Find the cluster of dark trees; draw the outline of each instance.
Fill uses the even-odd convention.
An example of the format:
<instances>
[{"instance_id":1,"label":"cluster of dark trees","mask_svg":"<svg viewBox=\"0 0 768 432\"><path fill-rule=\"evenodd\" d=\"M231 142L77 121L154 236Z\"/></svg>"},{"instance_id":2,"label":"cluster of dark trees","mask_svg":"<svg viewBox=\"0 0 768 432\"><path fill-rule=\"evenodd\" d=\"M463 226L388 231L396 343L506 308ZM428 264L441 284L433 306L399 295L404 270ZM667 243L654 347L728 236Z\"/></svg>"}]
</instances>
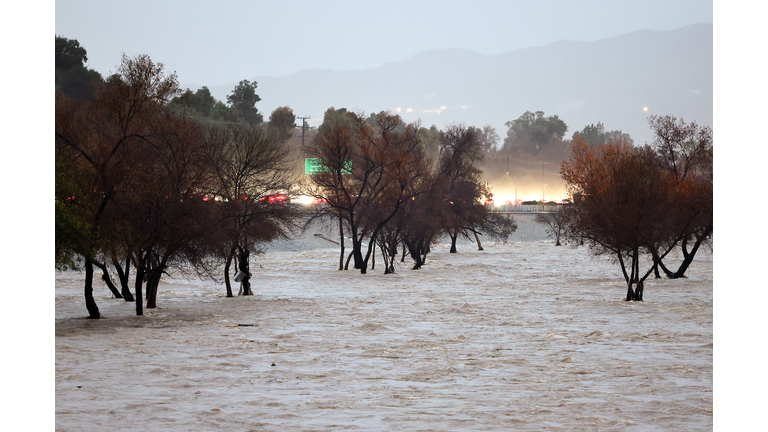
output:
<instances>
[{"instance_id":1,"label":"cluster of dark trees","mask_svg":"<svg viewBox=\"0 0 768 432\"><path fill-rule=\"evenodd\" d=\"M162 274L172 267L216 278L215 272L224 261L227 296L233 296L228 271L233 260L237 270L243 272L242 289L244 294L250 294L248 258L258 243L284 236L295 223L298 213L294 205L265 199L291 189L295 164L276 130L245 122L200 122L183 115L182 94L175 75L166 73L162 64L153 62L148 56L123 57L116 73L104 79L90 74L85 74L90 91L82 92L79 85L70 86L58 79L58 64L69 65L71 71L83 66L86 52L75 43L61 43L57 36L57 84L55 114L56 169L55 212L56 234L55 244L56 263L59 268L85 268L85 302L91 319L101 316L91 291L94 266L102 270L103 278L116 297L135 302L137 314L143 314L143 290L146 289L147 308L155 307L158 283ZM113 284L107 271L108 264L114 267L119 277L120 290ZM127 284L131 266L135 273L135 300ZM195 95L194 104L205 98L205 89ZM211 99L193 109L204 113Z\"/></svg>"},{"instance_id":2,"label":"cluster of dark trees","mask_svg":"<svg viewBox=\"0 0 768 432\"><path fill-rule=\"evenodd\" d=\"M564 139L569 126L557 115L548 116L542 111L527 111L518 118L505 123L508 129L500 148L498 144L500 139L493 126L487 125L479 132L484 152L488 155L518 155L525 153L535 156L543 151L550 150L558 152L562 149L568 149L571 141ZM604 144L609 141L614 141L621 139L628 143L632 144L633 142L629 135L618 130L606 131L603 124L598 122L597 125L593 124L585 126L582 131L573 132L572 139L579 138L588 143L597 144Z\"/></svg>"},{"instance_id":3,"label":"cluster of dark trees","mask_svg":"<svg viewBox=\"0 0 768 432\"><path fill-rule=\"evenodd\" d=\"M208 88L204 86L194 92L187 89L171 100L170 109L177 114L207 125L212 125L224 123L246 125L253 127L263 125L283 142L291 138L295 127L296 116L291 108L286 106L277 108L271 113L266 126L263 121L263 116L254 105L262 99L256 93L257 81L241 80L227 98L228 105L214 98Z\"/></svg>"},{"instance_id":4,"label":"cluster of dark trees","mask_svg":"<svg viewBox=\"0 0 768 432\"><path fill-rule=\"evenodd\" d=\"M682 278L700 247L711 239L713 231L713 141L711 128L698 126L695 122L687 123L672 116L649 116L649 124L654 132L653 143L635 147L621 136L594 143L587 143L583 136L574 136L570 158L561 165L561 174L574 198L574 204L564 206L546 221L558 244L561 237L578 244L588 244L594 253L611 255L619 263L627 285L626 301L641 301L643 297L643 284L650 274L660 277L659 269L670 278ZM668 269L664 259L674 250L682 250L683 260L676 270Z\"/></svg>"},{"instance_id":5,"label":"cluster of dark trees","mask_svg":"<svg viewBox=\"0 0 768 432\"><path fill-rule=\"evenodd\" d=\"M504 239L517 228L514 220L491 212L482 200L492 197L491 189L481 178L481 170L476 166L483 158L483 145L477 128L454 124L443 130L420 128L418 123L406 124L399 115L384 111L367 117L362 114L331 108L325 112L323 123L306 151L308 155L320 160L324 170L311 175L311 183L303 192L323 202L310 219L323 218L338 222L341 250L338 269L347 269L351 258L355 268L366 274L370 259L377 246L385 260L385 274L394 272L394 262L402 245L402 262L408 254L413 260L415 270L423 265L432 243L443 233L452 239L451 252L456 252L456 241L459 236L474 236L481 250L479 235L483 233ZM345 261L345 231L352 240L352 250Z\"/></svg>"},{"instance_id":6,"label":"cluster of dark trees","mask_svg":"<svg viewBox=\"0 0 768 432\"><path fill-rule=\"evenodd\" d=\"M56 36L55 73L55 87L57 93L63 93L69 96L82 99L89 99L93 97L93 92L95 87L101 80L101 75L97 72L91 69L86 68L87 58L87 53L77 40L72 40L62 37Z\"/></svg>"},{"instance_id":7,"label":"cluster of dark trees","mask_svg":"<svg viewBox=\"0 0 768 432\"><path fill-rule=\"evenodd\" d=\"M228 297L232 297L232 264L243 294L251 295L249 259L261 243L286 236L305 217L305 226L319 219L338 225L340 243L339 270L348 269L350 262L362 273L375 266L376 247L384 258L384 274L395 272L395 257L413 259L413 270L422 267L433 243L442 235L450 237L453 254L459 237L474 238L481 251L480 234L505 240L517 227L514 219L493 212L484 201L494 196L480 168L487 157L557 154L568 145L571 157L560 168L575 202L542 219L557 241L589 245L595 253L613 255L620 264L628 287L627 300L642 300L643 282L652 273L682 278L698 249L712 237L712 130L668 116L648 118L656 137L653 143L637 148L622 131L605 131L603 124L589 125L565 141L566 124L556 116L527 112L511 123L502 147L493 126L448 125L444 130L404 122L400 116L386 111L367 115L331 108L325 113L322 125L305 137L302 127L300 152L294 133L296 116L288 106L275 109L265 125L257 108L256 82L241 81L224 103L213 98L208 88L181 91L176 76L147 56L123 57L116 73L106 78L86 68L87 54L77 41L56 36L56 152L55 247L57 268L85 268L84 297L90 318L101 317L93 295L94 266L115 297L135 302L137 314L142 315L145 295L147 308L155 307L159 279L170 268L224 281ZM311 182L300 185L296 175L298 154L319 159L322 170L309 176ZM269 197L309 194L320 202L307 217L292 203ZM679 247L685 258L677 270L669 270L664 259ZM119 289L108 274L111 267L117 273ZM128 284L132 266L134 273L134 296ZM346 255L346 237L351 238L351 252ZM650 262L648 269L641 269L641 262ZM224 262L224 275L216 274Z\"/></svg>"}]
</instances>

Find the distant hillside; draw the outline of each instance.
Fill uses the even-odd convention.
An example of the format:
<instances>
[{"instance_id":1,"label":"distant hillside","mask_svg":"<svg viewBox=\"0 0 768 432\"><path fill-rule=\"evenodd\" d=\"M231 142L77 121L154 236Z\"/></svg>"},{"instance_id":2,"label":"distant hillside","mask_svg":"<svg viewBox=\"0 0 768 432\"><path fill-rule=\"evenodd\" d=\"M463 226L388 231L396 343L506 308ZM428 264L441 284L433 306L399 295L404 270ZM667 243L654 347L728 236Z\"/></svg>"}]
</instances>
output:
<instances>
[{"instance_id":1,"label":"distant hillside","mask_svg":"<svg viewBox=\"0 0 768 432\"><path fill-rule=\"evenodd\" d=\"M644 30L593 42L562 41L542 47L530 48L499 55L485 56L469 50L447 49L426 51L407 59L368 69L352 71L306 70L286 77L243 77L258 80L258 93L263 100L256 105L266 118L278 106L290 106L297 115L310 115L317 126L327 107L358 109L367 113L400 108L402 116L409 122L421 118L423 126L435 125L440 128L453 121L478 126L493 124L502 138L506 135L506 122L517 118L527 110L559 115L568 125L567 138L588 124L602 122L607 130L618 129L630 134L637 144L651 140L646 118L650 114L670 114L711 127L713 118L713 24L705 23L663 32ZM215 97L224 101L236 83L210 88Z\"/></svg>"}]
</instances>

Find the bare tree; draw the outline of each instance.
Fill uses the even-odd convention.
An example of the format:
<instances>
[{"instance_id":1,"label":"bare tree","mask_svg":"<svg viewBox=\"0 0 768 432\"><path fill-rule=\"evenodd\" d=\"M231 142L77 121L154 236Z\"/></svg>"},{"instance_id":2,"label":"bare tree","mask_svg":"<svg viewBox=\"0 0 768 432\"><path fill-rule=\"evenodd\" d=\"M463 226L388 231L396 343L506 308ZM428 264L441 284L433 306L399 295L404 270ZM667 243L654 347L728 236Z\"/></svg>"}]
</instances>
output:
<instances>
[{"instance_id":1,"label":"bare tree","mask_svg":"<svg viewBox=\"0 0 768 432\"><path fill-rule=\"evenodd\" d=\"M432 172L422 184L422 193L406 204L408 208L402 235L402 241L408 253L414 262L413 270L417 270L424 265L432 243L436 241L445 226L445 197L444 184L436 172ZM404 251L402 259L404 261L405 255Z\"/></svg>"},{"instance_id":2,"label":"bare tree","mask_svg":"<svg viewBox=\"0 0 768 432\"><path fill-rule=\"evenodd\" d=\"M489 212L487 206L483 205L482 199L493 197L490 188L480 177L482 171L476 166L484 157L482 146L476 128L468 128L462 124L455 124L447 127L441 136L441 148L438 169L439 182L443 185L442 192L444 199L442 206L445 212L444 223L444 229L451 239L451 246L450 253L457 253L456 242L459 234L469 238L470 234L474 235L480 248L477 230L484 224Z\"/></svg>"},{"instance_id":3,"label":"bare tree","mask_svg":"<svg viewBox=\"0 0 768 432\"><path fill-rule=\"evenodd\" d=\"M363 114L346 114L327 128L321 128L309 153L321 159L325 171L311 175L313 184L309 186L308 194L319 198L328 203L328 210L334 212L347 223L352 240L352 256L356 268L365 273L379 233L396 215L404 202L414 197L418 192L416 185L425 174L425 159L418 138L419 124L405 124L399 116L386 112L381 112L366 119ZM364 244L367 243L367 251L363 254Z\"/></svg>"},{"instance_id":4,"label":"bare tree","mask_svg":"<svg viewBox=\"0 0 768 432\"><path fill-rule=\"evenodd\" d=\"M569 221L567 212L558 205L552 213L539 213L536 217L536 222L543 224L548 235L556 240L555 246L561 246L561 238L564 237Z\"/></svg>"},{"instance_id":5,"label":"bare tree","mask_svg":"<svg viewBox=\"0 0 768 432\"><path fill-rule=\"evenodd\" d=\"M660 258L658 250L677 240L674 236L679 229L672 231L673 236L661 241L662 244L651 244L650 248L659 268L670 278L683 277L701 245L711 238L713 230L713 141L711 128L698 126L695 122L687 123L672 116L650 116L648 122L655 134L651 146L658 153L660 166L672 175L677 187L677 191L672 206L675 218L671 223L683 230L680 246L683 254L683 260L676 271L669 270Z\"/></svg>"},{"instance_id":6,"label":"bare tree","mask_svg":"<svg viewBox=\"0 0 768 432\"><path fill-rule=\"evenodd\" d=\"M290 202L293 180L293 160L289 156L289 151L278 136L261 127L211 127L206 134L206 151L205 158L209 174L205 192L220 210L220 233L215 254L225 259L224 278L228 298L233 296L230 279L230 270L233 259L238 256L238 269L245 275L242 281L245 295L250 295L250 274L248 266L248 257L257 243L287 237L298 215L296 208Z\"/></svg>"},{"instance_id":7,"label":"bare tree","mask_svg":"<svg viewBox=\"0 0 768 432\"><path fill-rule=\"evenodd\" d=\"M314 212L305 223L304 230L316 220L337 220L339 229L339 243L340 247L339 270L345 269L345 239L344 230L345 224L351 232L352 224L357 221L358 201L347 193L356 184L351 172L352 155L355 150L354 114L348 112L344 109L337 110L331 107L325 113L322 125L318 129L311 142L304 150L307 154L322 161L323 171L312 176L310 183L303 185L303 193L320 201L321 205L315 207Z\"/></svg>"}]
</instances>

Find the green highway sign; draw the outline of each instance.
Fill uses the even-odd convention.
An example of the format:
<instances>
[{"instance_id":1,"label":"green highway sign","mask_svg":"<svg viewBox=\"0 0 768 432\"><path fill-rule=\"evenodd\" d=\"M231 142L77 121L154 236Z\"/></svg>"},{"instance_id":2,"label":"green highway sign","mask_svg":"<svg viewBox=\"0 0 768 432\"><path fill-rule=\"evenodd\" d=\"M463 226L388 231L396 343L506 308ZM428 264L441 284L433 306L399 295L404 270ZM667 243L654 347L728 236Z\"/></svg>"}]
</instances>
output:
<instances>
[{"instance_id":1,"label":"green highway sign","mask_svg":"<svg viewBox=\"0 0 768 432\"><path fill-rule=\"evenodd\" d=\"M320 158L305 158L305 174L315 174L328 171L328 168L323 165ZM342 174L351 174L352 171L351 166L351 161L346 161L342 170Z\"/></svg>"}]
</instances>

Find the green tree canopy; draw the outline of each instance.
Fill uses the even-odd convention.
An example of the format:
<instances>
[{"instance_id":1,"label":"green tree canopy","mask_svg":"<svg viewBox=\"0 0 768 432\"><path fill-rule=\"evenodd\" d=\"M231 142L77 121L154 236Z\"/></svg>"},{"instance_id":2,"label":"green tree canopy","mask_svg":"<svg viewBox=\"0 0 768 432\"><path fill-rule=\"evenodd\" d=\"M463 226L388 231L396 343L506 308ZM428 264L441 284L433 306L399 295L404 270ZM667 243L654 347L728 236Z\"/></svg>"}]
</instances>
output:
<instances>
[{"instance_id":1,"label":"green tree canopy","mask_svg":"<svg viewBox=\"0 0 768 432\"><path fill-rule=\"evenodd\" d=\"M188 88L181 97L185 100L185 105L196 110L205 117L209 117L216 102L216 100L211 94L210 90L205 85L193 93Z\"/></svg>"},{"instance_id":2,"label":"green tree canopy","mask_svg":"<svg viewBox=\"0 0 768 432\"><path fill-rule=\"evenodd\" d=\"M428 158L432 159L433 163L437 163L440 150L440 132L434 124L429 128L421 127L419 130L419 136L418 136L420 144L424 153Z\"/></svg>"},{"instance_id":3,"label":"green tree canopy","mask_svg":"<svg viewBox=\"0 0 768 432\"><path fill-rule=\"evenodd\" d=\"M573 139L580 138L588 144L601 145L610 142L616 142L620 139L629 144L634 144L633 140L630 138L629 134L624 133L619 130L609 131L605 131L604 125L598 121L597 125L592 124L585 126L583 130L574 132Z\"/></svg>"},{"instance_id":4,"label":"green tree canopy","mask_svg":"<svg viewBox=\"0 0 768 432\"><path fill-rule=\"evenodd\" d=\"M480 142L482 149L485 154L489 154L493 153L497 150L497 146L500 138L494 127L490 124L486 124L483 128L480 128L472 126L470 128L474 129Z\"/></svg>"},{"instance_id":5,"label":"green tree canopy","mask_svg":"<svg viewBox=\"0 0 768 432\"><path fill-rule=\"evenodd\" d=\"M216 101L212 109L211 116L210 116L212 120L230 123L236 123L238 119L237 114L236 108L227 106L227 105L220 101Z\"/></svg>"},{"instance_id":6,"label":"green tree canopy","mask_svg":"<svg viewBox=\"0 0 768 432\"><path fill-rule=\"evenodd\" d=\"M55 41L55 67L58 69L71 69L75 67L85 67L85 62L87 62L87 53L85 48L81 47L78 41L74 39L71 40L61 36L56 36Z\"/></svg>"},{"instance_id":7,"label":"green tree canopy","mask_svg":"<svg viewBox=\"0 0 768 432\"><path fill-rule=\"evenodd\" d=\"M515 120L505 123L508 129L503 148L507 152L521 150L530 153L535 154L554 141L561 141L568 129L566 123L556 115L547 117L546 118L543 111L531 112L527 111L521 116Z\"/></svg>"},{"instance_id":8,"label":"green tree canopy","mask_svg":"<svg viewBox=\"0 0 768 432\"><path fill-rule=\"evenodd\" d=\"M227 96L227 101L237 110L238 116L247 122L252 126L263 122L263 117L254 105L262 99L256 94L257 82L255 81L242 80L233 90L231 94Z\"/></svg>"},{"instance_id":9,"label":"green tree canopy","mask_svg":"<svg viewBox=\"0 0 768 432\"><path fill-rule=\"evenodd\" d=\"M102 79L101 75L97 72L84 66L87 61L87 53L85 48L81 47L78 41L74 39L70 39L60 36L55 36L55 85L56 91L80 99L92 99L95 87L101 83Z\"/></svg>"},{"instance_id":10,"label":"green tree canopy","mask_svg":"<svg viewBox=\"0 0 768 432\"><path fill-rule=\"evenodd\" d=\"M268 129L276 134L282 143L291 137L293 129L296 127L295 123L296 117L293 111L289 106L276 108L271 114L269 120Z\"/></svg>"}]
</instances>

